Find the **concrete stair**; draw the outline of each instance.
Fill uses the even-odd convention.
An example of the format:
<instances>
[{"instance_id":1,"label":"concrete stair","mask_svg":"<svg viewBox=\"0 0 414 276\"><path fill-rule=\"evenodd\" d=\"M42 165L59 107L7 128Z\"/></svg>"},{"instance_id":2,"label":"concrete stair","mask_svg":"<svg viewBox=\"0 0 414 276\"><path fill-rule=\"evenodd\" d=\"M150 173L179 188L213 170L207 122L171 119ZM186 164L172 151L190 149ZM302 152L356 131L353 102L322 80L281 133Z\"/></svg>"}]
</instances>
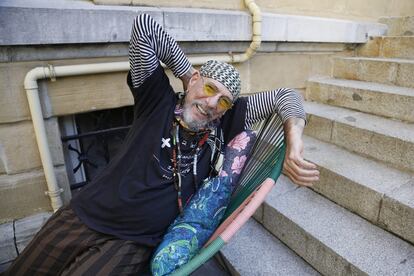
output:
<instances>
[{"instance_id":1,"label":"concrete stair","mask_svg":"<svg viewBox=\"0 0 414 276\"><path fill-rule=\"evenodd\" d=\"M320 180L311 188L318 193L356 214L368 220L374 224L398 235L404 239L414 244L414 174L404 173L396 169L390 168L383 164L357 155L333 145L305 136L305 158L317 165L320 171Z\"/></svg>"},{"instance_id":2,"label":"concrete stair","mask_svg":"<svg viewBox=\"0 0 414 276\"><path fill-rule=\"evenodd\" d=\"M388 30L387 35L392 36L413 36L414 34L414 16L407 16L403 17L383 17L379 19L379 23L385 24L388 25Z\"/></svg>"},{"instance_id":3,"label":"concrete stair","mask_svg":"<svg viewBox=\"0 0 414 276\"><path fill-rule=\"evenodd\" d=\"M306 159L316 164L320 171L320 180L311 188L299 187L282 175L263 205L253 217L278 239L301 257L322 275L414 275L414 84L414 16L400 19L388 18L381 23L390 22L390 36L373 38L366 44L356 49L357 57L334 57L332 77L314 77L309 79L305 95L305 109L309 116L304 138ZM249 252L261 252L261 256L271 251L269 241L258 249L249 248ZM232 262L237 262L236 258L244 258L240 250L235 249L231 256L236 256ZM262 270L252 271L247 270L246 274L265 275ZM248 253L250 262L254 260L254 253ZM241 241L247 247L248 237ZM253 236L253 232L248 232L247 236Z\"/></svg>"},{"instance_id":4,"label":"concrete stair","mask_svg":"<svg viewBox=\"0 0 414 276\"><path fill-rule=\"evenodd\" d=\"M12 262L24 249L29 243L34 236L40 229L42 225L46 222L51 215L51 212L43 212L7 223L1 224L0 227L0 273L4 271L9 267Z\"/></svg>"},{"instance_id":5,"label":"concrete stair","mask_svg":"<svg viewBox=\"0 0 414 276\"><path fill-rule=\"evenodd\" d=\"M308 114L308 124L305 130L305 134L325 142L331 143L358 154L380 161L387 163L397 168L414 172L414 125L388 119L360 112L338 107L330 106L313 102L305 102L305 109Z\"/></svg>"},{"instance_id":6,"label":"concrete stair","mask_svg":"<svg viewBox=\"0 0 414 276\"><path fill-rule=\"evenodd\" d=\"M414 88L414 60L406 59L386 58L350 57L339 57L333 59L333 78L374 82L390 85L394 85L406 87Z\"/></svg>"},{"instance_id":7,"label":"concrete stair","mask_svg":"<svg viewBox=\"0 0 414 276\"><path fill-rule=\"evenodd\" d=\"M240 275L317 275L321 275L294 252L253 220L249 220L243 227L233 238L230 243L226 245L222 251L223 255L231 265L233 271Z\"/></svg>"},{"instance_id":8,"label":"concrete stair","mask_svg":"<svg viewBox=\"0 0 414 276\"><path fill-rule=\"evenodd\" d=\"M301 188L293 184L285 177L281 176L276 186L265 201L263 212L263 223L264 227L324 275L412 275L414 270L414 246L411 244L376 226L307 188Z\"/></svg>"},{"instance_id":9,"label":"concrete stair","mask_svg":"<svg viewBox=\"0 0 414 276\"><path fill-rule=\"evenodd\" d=\"M414 58L414 36L386 36L384 37L375 37L371 38L368 42L361 47L357 48L356 52L358 56L371 57L396 58L410 59Z\"/></svg>"},{"instance_id":10,"label":"concrete stair","mask_svg":"<svg viewBox=\"0 0 414 276\"><path fill-rule=\"evenodd\" d=\"M410 88L387 85L377 83L340 79L336 79L328 77L313 77L308 80L306 91L306 100L313 101L320 103L357 110L367 113L381 116L410 122L414 122L414 89Z\"/></svg>"}]
</instances>

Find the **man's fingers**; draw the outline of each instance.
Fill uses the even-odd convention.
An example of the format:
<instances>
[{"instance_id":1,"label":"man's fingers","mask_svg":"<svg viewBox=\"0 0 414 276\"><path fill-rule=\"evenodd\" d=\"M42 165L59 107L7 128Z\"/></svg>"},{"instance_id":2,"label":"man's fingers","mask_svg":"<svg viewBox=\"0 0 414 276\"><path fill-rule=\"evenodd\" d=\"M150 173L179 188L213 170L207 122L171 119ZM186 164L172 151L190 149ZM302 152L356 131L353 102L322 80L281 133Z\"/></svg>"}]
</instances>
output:
<instances>
[{"instance_id":1,"label":"man's fingers","mask_svg":"<svg viewBox=\"0 0 414 276\"><path fill-rule=\"evenodd\" d=\"M316 165L308 161L304 160L302 155L302 151L295 150L291 150L286 154L283 166L283 173L291 179L295 184L303 186L312 186L313 183L319 180L319 172Z\"/></svg>"},{"instance_id":2,"label":"man's fingers","mask_svg":"<svg viewBox=\"0 0 414 276\"><path fill-rule=\"evenodd\" d=\"M315 176L319 176L319 172L316 165L307 161L302 159L303 160L292 161L294 160L286 160L284 166L288 167L292 170L294 174L301 176L310 177Z\"/></svg>"},{"instance_id":3,"label":"man's fingers","mask_svg":"<svg viewBox=\"0 0 414 276\"><path fill-rule=\"evenodd\" d=\"M318 181L319 179L319 171L315 170L311 170L311 171L297 168L295 169L285 164L284 168L283 166L284 171L288 172L295 180L302 181Z\"/></svg>"},{"instance_id":4,"label":"man's fingers","mask_svg":"<svg viewBox=\"0 0 414 276\"><path fill-rule=\"evenodd\" d=\"M289 173L289 174L295 182L311 183L315 182L319 180L319 176L306 176L298 175L293 172L289 170L284 170Z\"/></svg>"},{"instance_id":5,"label":"man's fingers","mask_svg":"<svg viewBox=\"0 0 414 276\"><path fill-rule=\"evenodd\" d=\"M315 170L317 169L317 166L314 164L305 160L302 158L298 158L295 160L294 161L298 166L306 169Z\"/></svg>"},{"instance_id":6,"label":"man's fingers","mask_svg":"<svg viewBox=\"0 0 414 276\"><path fill-rule=\"evenodd\" d=\"M283 173L287 176L288 176L290 180L291 180L296 184L302 186L310 187L314 181L305 181L299 180L287 170L283 170Z\"/></svg>"},{"instance_id":7,"label":"man's fingers","mask_svg":"<svg viewBox=\"0 0 414 276\"><path fill-rule=\"evenodd\" d=\"M294 162L299 166L306 169L316 169L317 167L316 165L303 159L302 155L296 154L289 154L291 155L287 155L285 160L289 161Z\"/></svg>"},{"instance_id":8,"label":"man's fingers","mask_svg":"<svg viewBox=\"0 0 414 276\"><path fill-rule=\"evenodd\" d=\"M316 168L316 165L302 159L301 161L285 160L283 168L283 173L289 177L294 183L303 186L312 186L313 183L319 180L319 172ZM298 165L298 163L306 166L307 168L302 167ZM311 164L312 166L308 165Z\"/></svg>"}]
</instances>

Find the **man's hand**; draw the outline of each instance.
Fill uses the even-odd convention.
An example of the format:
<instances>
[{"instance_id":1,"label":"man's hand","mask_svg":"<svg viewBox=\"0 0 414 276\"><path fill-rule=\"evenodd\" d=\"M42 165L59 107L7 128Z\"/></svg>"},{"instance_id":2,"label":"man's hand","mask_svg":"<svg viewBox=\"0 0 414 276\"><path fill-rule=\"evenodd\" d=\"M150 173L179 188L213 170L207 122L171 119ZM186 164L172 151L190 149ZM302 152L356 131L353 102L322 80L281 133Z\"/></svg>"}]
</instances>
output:
<instances>
[{"instance_id":1,"label":"man's hand","mask_svg":"<svg viewBox=\"0 0 414 276\"><path fill-rule=\"evenodd\" d=\"M312 186L313 182L318 181L319 179L319 172L316 165L307 161L303 159L303 152L304 148L302 138L303 129L305 124L305 120L298 118L290 118L285 122L284 127L286 143L286 153L283 168L283 173L287 176L296 184L303 186Z\"/></svg>"}]
</instances>

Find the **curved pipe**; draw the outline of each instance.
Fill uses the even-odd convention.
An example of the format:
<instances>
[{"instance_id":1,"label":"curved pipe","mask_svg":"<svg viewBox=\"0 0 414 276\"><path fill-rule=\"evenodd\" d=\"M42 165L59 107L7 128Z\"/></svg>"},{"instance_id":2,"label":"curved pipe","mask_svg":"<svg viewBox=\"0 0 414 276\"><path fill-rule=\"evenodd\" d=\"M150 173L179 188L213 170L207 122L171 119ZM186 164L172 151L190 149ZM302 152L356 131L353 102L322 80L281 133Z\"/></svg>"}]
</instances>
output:
<instances>
[{"instance_id":1,"label":"curved pipe","mask_svg":"<svg viewBox=\"0 0 414 276\"><path fill-rule=\"evenodd\" d=\"M48 145L46 131L42 113L38 90L37 80L48 77L44 67L37 67L28 72L25 77L24 86L26 91L35 134L44 171L48 190L46 193L50 198L53 210L55 211L62 206L62 200L60 196L62 189L59 189L57 182L49 147Z\"/></svg>"},{"instance_id":2,"label":"curved pipe","mask_svg":"<svg viewBox=\"0 0 414 276\"><path fill-rule=\"evenodd\" d=\"M261 24L262 20L260 8L257 5L254 0L245 0L245 4L248 8L251 13L252 13L252 41L249 47L246 51L245 53L237 55L233 57L233 62L243 62L247 60L253 56L259 48L261 44Z\"/></svg>"},{"instance_id":3,"label":"curved pipe","mask_svg":"<svg viewBox=\"0 0 414 276\"><path fill-rule=\"evenodd\" d=\"M46 193L50 198L52 207L54 211L60 208L63 204L62 200L60 196L63 190L59 188L54 170L51 154L48 144L46 132L39 96L37 80L49 78L53 80L57 77L61 77L102 73L119 72L129 71L129 62L112 62L110 63L89 64L62 66L36 67L27 73L24 80L24 87L26 91L30 112L39 149L42 164L44 171L48 189ZM212 58L223 62L234 63L244 62L254 55L261 43L261 13L259 7L255 4L254 0L245 0L245 4L252 14L252 22L253 26L252 31L253 36L251 44L244 53L235 55L230 54L226 55L192 57L188 58L193 65L201 65Z\"/></svg>"},{"instance_id":4,"label":"curved pipe","mask_svg":"<svg viewBox=\"0 0 414 276\"><path fill-rule=\"evenodd\" d=\"M63 204L60 194L64 191L58 186L50 150L48 144L46 130L42 112L38 89L38 85L37 80L42 79L51 78L53 81L56 77L82 75L115 72L129 71L129 62L114 62L112 63L90 64L63 66L38 67L33 69L26 74L24 81L24 87L26 91L29 107L39 151L48 189L46 193L50 198L52 207L54 211L60 208Z\"/></svg>"},{"instance_id":5,"label":"curved pipe","mask_svg":"<svg viewBox=\"0 0 414 276\"><path fill-rule=\"evenodd\" d=\"M256 52L259 48L261 44L261 26L262 18L260 9L257 5L254 0L244 0L245 4L251 13L252 15L252 40L249 46L244 53L240 54L232 55L234 54L220 55L222 56L217 55L211 58L199 57L200 61L198 59L193 61L197 61L194 65L202 64L209 59L215 59L223 62L232 63L239 63L244 62L251 58Z\"/></svg>"}]
</instances>

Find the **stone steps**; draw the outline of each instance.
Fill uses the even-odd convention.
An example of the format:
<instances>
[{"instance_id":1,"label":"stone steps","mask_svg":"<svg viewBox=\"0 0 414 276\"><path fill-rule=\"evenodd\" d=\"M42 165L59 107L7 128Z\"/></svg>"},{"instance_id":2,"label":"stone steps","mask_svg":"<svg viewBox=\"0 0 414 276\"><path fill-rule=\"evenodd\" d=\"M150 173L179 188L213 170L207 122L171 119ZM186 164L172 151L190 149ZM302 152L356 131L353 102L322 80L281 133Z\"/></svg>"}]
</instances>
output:
<instances>
[{"instance_id":1,"label":"stone steps","mask_svg":"<svg viewBox=\"0 0 414 276\"><path fill-rule=\"evenodd\" d=\"M360 112L332 106L325 105L313 102L304 102L305 109L308 114L308 124L304 132L307 135L325 142L331 143L361 155L367 157L389 164L396 168L414 172L414 125L388 119Z\"/></svg>"},{"instance_id":2,"label":"stone steps","mask_svg":"<svg viewBox=\"0 0 414 276\"><path fill-rule=\"evenodd\" d=\"M395 169L390 168L383 164L357 155L330 144L325 143L310 137L304 136L305 152L305 158L318 166L320 173L320 180L312 188L318 193L386 230L394 233L406 240L414 244L414 174L407 174Z\"/></svg>"},{"instance_id":3,"label":"stone steps","mask_svg":"<svg viewBox=\"0 0 414 276\"><path fill-rule=\"evenodd\" d=\"M308 80L306 92L306 100L315 101L321 103L348 108L372 114L396 119L410 122L414 122L414 88L401 87L375 83L340 79L334 79L327 77L313 77Z\"/></svg>"},{"instance_id":4,"label":"stone steps","mask_svg":"<svg viewBox=\"0 0 414 276\"><path fill-rule=\"evenodd\" d=\"M47 220L51 216L51 212L43 212L11 222L7 223L0 224L0 273L7 269L11 264L14 259L21 253L41 227Z\"/></svg>"},{"instance_id":5,"label":"stone steps","mask_svg":"<svg viewBox=\"0 0 414 276\"><path fill-rule=\"evenodd\" d=\"M407 16L403 17L383 17L379 19L379 23L385 24L388 25L388 30L387 35L392 36L410 36L414 35L414 16Z\"/></svg>"},{"instance_id":6,"label":"stone steps","mask_svg":"<svg viewBox=\"0 0 414 276\"><path fill-rule=\"evenodd\" d=\"M354 214L307 188L301 188L293 184L285 177L281 175L276 186L269 195L264 204L263 213L264 227L324 275L412 275L414 268L414 246Z\"/></svg>"},{"instance_id":7,"label":"stone steps","mask_svg":"<svg viewBox=\"0 0 414 276\"><path fill-rule=\"evenodd\" d=\"M368 43L357 48L355 53L360 57L338 57L333 59L333 77L314 77L309 79L305 95L305 109L308 114L308 124L304 135L305 158L317 165L320 171L320 180L310 189L296 186L282 175L275 188L266 200L261 213L254 215L268 230L320 272L325 275L414 275L414 123L414 17L400 18L383 18L380 23L389 24L388 36L372 37Z\"/></svg>"},{"instance_id":8,"label":"stone steps","mask_svg":"<svg viewBox=\"0 0 414 276\"><path fill-rule=\"evenodd\" d=\"M389 85L393 85L414 88L414 60L406 59L375 58L355 57L338 57L333 59L333 77L341 79L356 80L381 83Z\"/></svg>"},{"instance_id":9,"label":"stone steps","mask_svg":"<svg viewBox=\"0 0 414 276\"><path fill-rule=\"evenodd\" d=\"M358 56L369 57L399 58L408 59L414 59L414 36L387 36L383 37L376 37L372 38L366 43L357 48L356 52Z\"/></svg>"},{"instance_id":10,"label":"stone steps","mask_svg":"<svg viewBox=\"0 0 414 276\"><path fill-rule=\"evenodd\" d=\"M0 273L7 269L7 268L11 263L17 256L17 252L14 241L14 236L13 223L2 223L4 224L0 224Z\"/></svg>"},{"instance_id":11,"label":"stone steps","mask_svg":"<svg viewBox=\"0 0 414 276\"><path fill-rule=\"evenodd\" d=\"M321 275L316 271L300 257L262 227L260 224L253 220L249 220L221 251L236 273L242 275L301 275Z\"/></svg>"}]
</instances>

